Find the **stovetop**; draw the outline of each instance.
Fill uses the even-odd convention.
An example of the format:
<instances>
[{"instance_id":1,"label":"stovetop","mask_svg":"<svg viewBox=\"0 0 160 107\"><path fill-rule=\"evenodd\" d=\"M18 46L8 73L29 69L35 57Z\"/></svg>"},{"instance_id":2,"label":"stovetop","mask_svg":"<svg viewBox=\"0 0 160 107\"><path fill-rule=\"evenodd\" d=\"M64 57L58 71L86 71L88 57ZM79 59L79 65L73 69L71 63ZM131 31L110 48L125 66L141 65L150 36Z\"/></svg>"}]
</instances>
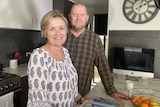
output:
<instances>
[{"instance_id":1,"label":"stovetop","mask_svg":"<svg viewBox=\"0 0 160 107\"><path fill-rule=\"evenodd\" d=\"M0 72L0 81L4 80L5 79L11 78L15 76L16 76L16 75L8 73L2 72Z\"/></svg>"},{"instance_id":2,"label":"stovetop","mask_svg":"<svg viewBox=\"0 0 160 107\"><path fill-rule=\"evenodd\" d=\"M18 89L20 89L21 85L21 80L20 76L13 74L7 73L0 71L0 96L1 96L8 93L12 91L14 91Z\"/></svg>"}]
</instances>

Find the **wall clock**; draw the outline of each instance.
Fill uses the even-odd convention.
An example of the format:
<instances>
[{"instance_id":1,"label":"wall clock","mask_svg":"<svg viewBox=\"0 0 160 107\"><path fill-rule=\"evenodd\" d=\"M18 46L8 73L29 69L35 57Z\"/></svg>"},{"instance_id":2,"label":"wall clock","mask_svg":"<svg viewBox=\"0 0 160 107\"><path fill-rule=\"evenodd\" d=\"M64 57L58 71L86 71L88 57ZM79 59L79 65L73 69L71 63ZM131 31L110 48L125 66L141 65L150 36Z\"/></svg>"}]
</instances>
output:
<instances>
[{"instance_id":1,"label":"wall clock","mask_svg":"<svg viewBox=\"0 0 160 107\"><path fill-rule=\"evenodd\" d=\"M123 6L123 12L125 17L130 21L134 23L140 24L148 22L151 20L157 15L158 11L158 10L155 4L154 0L125 0Z\"/></svg>"}]
</instances>

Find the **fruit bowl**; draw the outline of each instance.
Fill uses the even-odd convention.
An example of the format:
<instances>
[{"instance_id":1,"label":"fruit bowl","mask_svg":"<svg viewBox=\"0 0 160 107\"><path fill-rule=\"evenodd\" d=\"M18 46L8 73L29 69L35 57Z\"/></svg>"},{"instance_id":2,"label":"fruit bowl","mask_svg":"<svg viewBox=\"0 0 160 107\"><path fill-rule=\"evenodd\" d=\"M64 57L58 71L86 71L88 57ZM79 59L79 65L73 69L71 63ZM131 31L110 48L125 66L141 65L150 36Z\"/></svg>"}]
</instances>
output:
<instances>
[{"instance_id":1,"label":"fruit bowl","mask_svg":"<svg viewBox=\"0 0 160 107\"><path fill-rule=\"evenodd\" d=\"M152 89L144 88L135 88L128 91L128 96L129 96L131 101L135 107L160 107L160 91Z\"/></svg>"}]
</instances>

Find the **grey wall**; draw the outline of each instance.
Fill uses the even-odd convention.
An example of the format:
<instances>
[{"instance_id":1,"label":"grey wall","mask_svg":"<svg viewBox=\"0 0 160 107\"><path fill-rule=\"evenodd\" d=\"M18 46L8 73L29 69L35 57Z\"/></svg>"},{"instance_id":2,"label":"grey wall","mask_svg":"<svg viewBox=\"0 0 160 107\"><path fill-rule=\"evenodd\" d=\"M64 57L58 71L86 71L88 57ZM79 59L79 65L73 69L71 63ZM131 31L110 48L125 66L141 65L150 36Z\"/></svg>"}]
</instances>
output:
<instances>
[{"instance_id":1,"label":"grey wall","mask_svg":"<svg viewBox=\"0 0 160 107\"><path fill-rule=\"evenodd\" d=\"M113 51L114 47L133 47L148 48L155 49L155 55L154 68L154 72L155 78L160 78L160 31L132 31L134 30L129 31L125 30L126 31L110 30L109 33L109 51L108 49L109 53L108 55L109 61L109 63L111 67L111 71L112 70L113 56Z\"/></svg>"},{"instance_id":2,"label":"grey wall","mask_svg":"<svg viewBox=\"0 0 160 107\"><path fill-rule=\"evenodd\" d=\"M41 46L44 42L44 41L41 37L40 31L28 30L11 29L0 29L0 64L3 64L3 67L7 67L9 66L9 62L10 58L7 57L7 55L17 51L20 52L20 56L18 60L19 64L27 63L29 58L25 55L27 51L31 52L34 48Z\"/></svg>"}]
</instances>

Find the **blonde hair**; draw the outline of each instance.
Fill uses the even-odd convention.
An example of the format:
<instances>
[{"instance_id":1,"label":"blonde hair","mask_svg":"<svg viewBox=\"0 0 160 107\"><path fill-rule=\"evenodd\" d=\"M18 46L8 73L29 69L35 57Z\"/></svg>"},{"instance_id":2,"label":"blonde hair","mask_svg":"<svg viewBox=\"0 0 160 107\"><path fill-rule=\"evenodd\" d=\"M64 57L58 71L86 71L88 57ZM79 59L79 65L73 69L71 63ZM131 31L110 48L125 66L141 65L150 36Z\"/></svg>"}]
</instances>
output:
<instances>
[{"instance_id":1,"label":"blonde hair","mask_svg":"<svg viewBox=\"0 0 160 107\"><path fill-rule=\"evenodd\" d=\"M44 39L45 38L47 33L46 30L47 29L49 24L49 20L52 18L61 18L65 23L67 27L67 31L68 29L68 20L61 14L63 13L61 13L57 10L54 10L50 11L44 15L41 21L41 27L40 25L41 29L41 35Z\"/></svg>"}]
</instances>

